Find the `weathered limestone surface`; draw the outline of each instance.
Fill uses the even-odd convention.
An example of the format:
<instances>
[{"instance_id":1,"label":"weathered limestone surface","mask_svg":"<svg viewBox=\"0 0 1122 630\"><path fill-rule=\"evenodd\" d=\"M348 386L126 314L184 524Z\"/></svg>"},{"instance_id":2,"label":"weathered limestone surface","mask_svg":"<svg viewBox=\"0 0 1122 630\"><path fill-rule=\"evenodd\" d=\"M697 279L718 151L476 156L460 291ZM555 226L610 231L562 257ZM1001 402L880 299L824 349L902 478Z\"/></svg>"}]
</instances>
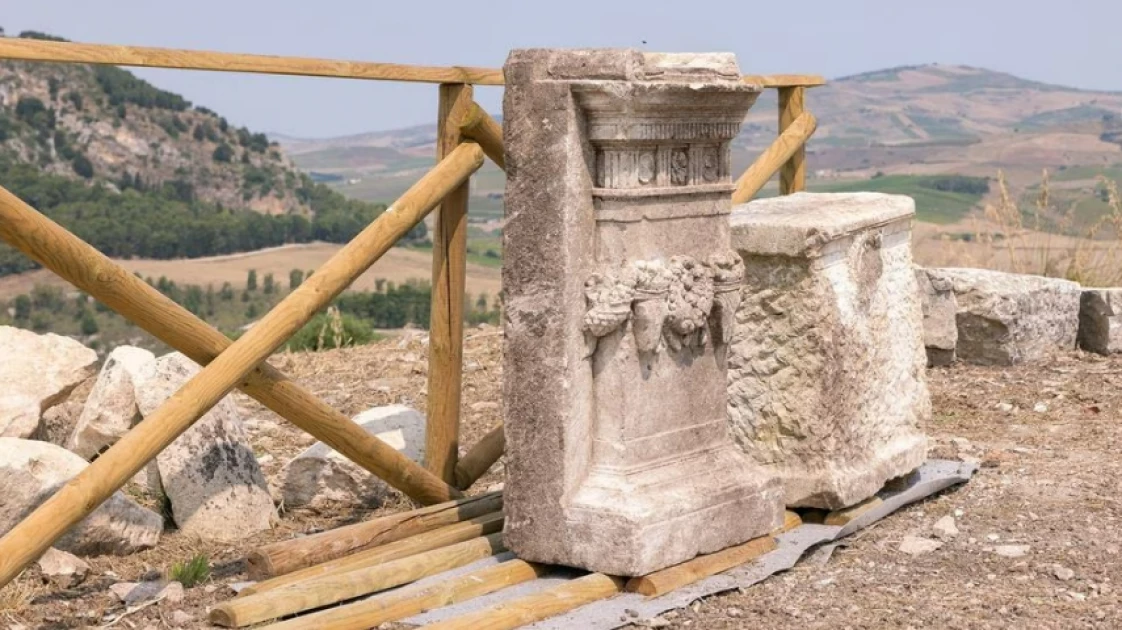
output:
<instances>
[{"instance_id":1,"label":"weathered limestone surface","mask_svg":"<svg viewBox=\"0 0 1122 630\"><path fill-rule=\"evenodd\" d=\"M922 307L923 319L924 343L927 355L928 366L945 366L954 363L958 337L956 317L957 305L951 283L943 278L932 278L926 269L916 267L915 272Z\"/></svg>"},{"instance_id":2,"label":"weathered limestone surface","mask_svg":"<svg viewBox=\"0 0 1122 630\"><path fill-rule=\"evenodd\" d=\"M1122 352L1122 289L1116 288L1105 289L1099 288L1089 288L1082 291L1080 304L1078 334L1078 344L1083 350L1105 355Z\"/></svg>"},{"instance_id":3,"label":"weathered limestone surface","mask_svg":"<svg viewBox=\"0 0 1122 630\"><path fill-rule=\"evenodd\" d=\"M90 567L86 562L71 554L51 547L38 559L37 564L43 576L58 587L66 589L75 586L85 580L90 571Z\"/></svg>"},{"instance_id":4,"label":"weathered limestone surface","mask_svg":"<svg viewBox=\"0 0 1122 630\"><path fill-rule=\"evenodd\" d=\"M318 442L289 462L283 472L282 495L286 508L305 507L314 509L345 506L373 506L379 504L390 491L390 487L383 481L352 462L324 443ZM423 464L426 424L426 417L412 408L402 405L390 405L366 410L352 419L368 432L375 435L414 461Z\"/></svg>"},{"instance_id":5,"label":"weathered limestone surface","mask_svg":"<svg viewBox=\"0 0 1122 630\"><path fill-rule=\"evenodd\" d=\"M46 442L0 437L0 534L6 533L35 508L88 465L85 460L61 447ZM58 549L81 555L113 554L122 555L153 547L157 542L163 527L163 520L161 516L136 504L118 492L54 544Z\"/></svg>"},{"instance_id":6,"label":"weathered limestone surface","mask_svg":"<svg viewBox=\"0 0 1122 630\"><path fill-rule=\"evenodd\" d=\"M28 330L0 325L0 432L0 437L26 438L36 433L42 414L49 408L62 401L71 390L94 373L97 357L97 353L73 339L53 334L40 335Z\"/></svg>"},{"instance_id":7,"label":"weathered limestone surface","mask_svg":"<svg viewBox=\"0 0 1122 630\"><path fill-rule=\"evenodd\" d=\"M731 184L728 146L759 90L742 83L732 55L656 55L627 50L515 50L505 64L504 139L507 172L503 278L505 296L504 407L507 447L505 542L522 559L587 568L615 575L641 575L772 531L783 520L779 482L748 461L727 435L726 352L743 268L728 246Z\"/></svg>"},{"instance_id":8,"label":"weathered limestone surface","mask_svg":"<svg viewBox=\"0 0 1122 630\"><path fill-rule=\"evenodd\" d=\"M271 528L277 517L264 477L250 445L233 401L227 396L156 457L154 470L149 469L149 478L153 485L157 483L170 502L174 520L181 530L205 539L234 540ZM137 405L144 418L150 416L189 379L199 372L199 367L179 352L159 357L149 377L136 382Z\"/></svg>"},{"instance_id":9,"label":"weathered limestone surface","mask_svg":"<svg viewBox=\"0 0 1122 630\"><path fill-rule=\"evenodd\" d=\"M923 318L910 253L910 232L915 203L909 197L869 193L831 194L799 193L736 206L732 216L732 240L746 267L744 299L737 312L737 325L729 358L729 421L733 434L747 455L783 479L787 505L835 509L853 505L875 494L890 479L911 472L926 459L926 440L918 426L930 417L930 397L926 386Z\"/></svg>"},{"instance_id":10,"label":"weathered limestone surface","mask_svg":"<svg viewBox=\"0 0 1122 630\"><path fill-rule=\"evenodd\" d=\"M1082 291L1077 283L1060 279L967 268L940 268L927 270L932 279L941 279L951 284L956 297L958 338L956 353L959 360L981 365L1011 365L1043 359L1058 351L1075 349Z\"/></svg>"},{"instance_id":11,"label":"weathered limestone surface","mask_svg":"<svg viewBox=\"0 0 1122 630\"><path fill-rule=\"evenodd\" d=\"M156 361L154 354L145 349L129 346L119 346L108 355L74 429L66 445L68 449L87 459L91 459L100 452L113 444L142 419L136 401L135 382L150 379L155 369Z\"/></svg>"}]
</instances>

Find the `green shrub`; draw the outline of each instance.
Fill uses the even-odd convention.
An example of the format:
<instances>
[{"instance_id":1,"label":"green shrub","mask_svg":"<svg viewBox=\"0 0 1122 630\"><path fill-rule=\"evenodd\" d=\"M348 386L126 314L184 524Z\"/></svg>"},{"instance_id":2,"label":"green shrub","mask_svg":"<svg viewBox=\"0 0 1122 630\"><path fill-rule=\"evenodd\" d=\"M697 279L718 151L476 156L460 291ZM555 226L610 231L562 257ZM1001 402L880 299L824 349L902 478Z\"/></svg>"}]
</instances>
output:
<instances>
[{"instance_id":1,"label":"green shrub","mask_svg":"<svg viewBox=\"0 0 1122 630\"><path fill-rule=\"evenodd\" d=\"M26 294L20 294L15 298L14 307L16 320L25 321L31 316L32 308L32 302L30 297Z\"/></svg>"},{"instance_id":2,"label":"green shrub","mask_svg":"<svg viewBox=\"0 0 1122 630\"><path fill-rule=\"evenodd\" d=\"M181 583L184 588L191 588L206 581L210 575L209 558L204 554L197 554L190 561L183 563L174 563L168 572L168 579L171 581L177 581Z\"/></svg>"},{"instance_id":3,"label":"green shrub","mask_svg":"<svg viewBox=\"0 0 1122 630\"><path fill-rule=\"evenodd\" d=\"M233 159L234 153L232 148L224 142L216 147L212 155L213 160L217 162L228 163Z\"/></svg>"},{"instance_id":4,"label":"green shrub","mask_svg":"<svg viewBox=\"0 0 1122 630\"><path fill-rule=\"evenodd\" d=\"M86 179L91 179L94 175L94 167L90 160L83 154L80 153L75 155L71 163L73 170L80 176Z\"/></svg>"},{"instance_id":5,"label":"green shrub","mask_svg":"<svg viewBox=\"0 0 1122 630\"><path fill-rule=\"evenodd\" d=\"M380 338L372 329L368 323L350 314L342 314L330 306L327 312L318 314L289 340L287 348L294 351L316 351L333 348L363 345Z\"/></svg>"}]
</instances>

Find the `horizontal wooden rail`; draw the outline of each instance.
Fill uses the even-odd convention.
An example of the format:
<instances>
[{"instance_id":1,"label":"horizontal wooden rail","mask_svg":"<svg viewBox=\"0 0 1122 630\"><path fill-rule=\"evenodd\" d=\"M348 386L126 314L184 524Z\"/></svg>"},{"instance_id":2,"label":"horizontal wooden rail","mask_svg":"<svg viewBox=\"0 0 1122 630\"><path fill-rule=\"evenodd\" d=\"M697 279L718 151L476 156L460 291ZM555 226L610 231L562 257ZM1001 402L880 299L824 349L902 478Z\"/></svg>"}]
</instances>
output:
<instances>
[{"instance_id":1,"label":"horizontal wooden rail","mask_svg":"<svg viewBox=\"0 0 1122 630\"><path fill-rule=\"evenodd\" d=\"M460 122L460 132L466 138L473 140L479 144L487 157L493 161L501 169L505 171L505 164L502 129L501 125L490 116L474 101Z\"/></svg>"},{"instance_id":2,"label":"horizontal wooden rail","mask_svg":"<svg viewBox=\"0 0 1122 630\"><path fill-rule=\"evenodd\" d=\"M159 68L371 80L435 83L460 83L490 86L504 85L502 69L461 66L425 66L269 55L230 53L166 48L50 41L19 38L0 38L0 59L47 62L63 62ZM767 88L824 86L826 79L817 75L782 75L745 75L744 81Z\"/></svg>"},{"instance_id":3,"label":"horizontal wooden rail","mask_svg":"<svg viewBox=\"0 0 1122 630\"><path fill-rule=\"evenodd\" d=\"M14 38L0 38L0 58L30 61L83 63L143 67L339 78L351 79L437 83L468 83L480 85L503 85L502 70L459 66L437 67L250 54L244 54L133 46L76 43Z\"/></svg>"},{"instance_id":4,"label":"horizontal wooden rail","mask_svg":"<svg viewBox=\"0 0 1122 630\"><path fill-rule=\"evenodd\" d=\"M155 413L146 418L0 539L0 587L5 586L76 524L91 513L220 400L264 360L422 220L451 190L457 187L482 165L483 152L476 144L463 144L438 164L396 202L259 321L167 400Z\"/></svg>"},{"instance_id":5,"label":"horizontal wooden rail","mask_svg":"<svg viewBox=\"0 0 1122 630\"><path fill-rule=\"evenodd\" d=\"M201 365L207 365L232 343L229 338L0 186L0 238L37 262ZM263 363L239 385L243 392L415 500L424 504L440 503L459 495L438 478L325 403L267 363Z\"/></svg>"},{"instance_id":6,"label":"horizontal wooden rail","mask_svg":"<svg viewBox=\"0 0 1122 630\"><path fill-rule=\"evenodd\" d=\"M817 124L816 118L810 112L804 112L763 152L738 180L733 196L733 203L738 204L748 202L767 182L797 151L801 149L814 132Z\"/></svg>"}]
</instances>

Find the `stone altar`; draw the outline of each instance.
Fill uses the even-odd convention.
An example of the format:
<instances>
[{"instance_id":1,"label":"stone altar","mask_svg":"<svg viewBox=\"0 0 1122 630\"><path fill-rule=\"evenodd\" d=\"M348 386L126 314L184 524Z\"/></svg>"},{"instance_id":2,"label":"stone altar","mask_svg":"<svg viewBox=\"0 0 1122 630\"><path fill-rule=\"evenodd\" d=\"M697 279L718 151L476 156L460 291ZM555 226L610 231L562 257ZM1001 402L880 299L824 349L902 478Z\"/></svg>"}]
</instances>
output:
<instances>
[{"instance_id":1,"label":"stone altar","mask_svg":"<svg viewBox=\"0 0 1122 630\"><path fill-rule=\"evenodd\" d=\"M761 89L743 82L732 54L668 55L625 50L513 50L505 65L504 138L507 173L504 239L504 405L507 463L505 540L508 547L524 560L573 566L614 575L640 575L771 532L782 522L782 495L778 481L745 458L728 435L726 353L732 337L744 268L729 246L730 179L729 144Z\"/></svg>"},{"instance_id":2,"label":"stone altar","mask_svg":"<svg viewBox=\"0 0 1122 630\"><path fill-rule=\"evenodd\" d=\"M915 203L910 197L869 193L833 194L800 193L736 206L732 216L732 239L746 266L744 298L739 307L729 360L729 419L733 434L750 457L782 478L788 505L836 510L872 497L889 479L910 473L926 460L926 439L917 427L931 416L930 398L925 380L926 359L921 307L910 252L910 233Z\"/></svg>"}]
</instances>

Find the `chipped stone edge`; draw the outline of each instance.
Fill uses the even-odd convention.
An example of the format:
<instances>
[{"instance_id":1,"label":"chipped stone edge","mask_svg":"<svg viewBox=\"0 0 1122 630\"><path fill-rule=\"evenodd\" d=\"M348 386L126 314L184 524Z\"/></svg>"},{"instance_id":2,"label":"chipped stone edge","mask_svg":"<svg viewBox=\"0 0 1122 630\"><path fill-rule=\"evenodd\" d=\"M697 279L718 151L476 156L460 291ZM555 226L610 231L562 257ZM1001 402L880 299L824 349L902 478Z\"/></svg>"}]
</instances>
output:
<instances>
[{"instance_id":1,"label":"chipped stone edge","mask_svg":"<svg viewBox=\"0 0 1122 630\"><path fill-rule=\"evenodd\" d=\"M528 630L565 630L578 627L589 630L609 630L652 619L668 611L683 608L701 598L732 590L746 588L793 567L808 551L822 544L837 541L871 525L904 506L924 499L948 488L970 481L978 465L965 462L932 459L927 461L912 475L909 486L903 489L878 493L883 503L843 527L812 524L805 524L776 537L778 548L753 562L652 599L629 593L590 604L569 613L524 626ZM533 581L514 586L489 595L403 619L399 623L419 626L455 617L518 597L534 593L586 574L559 568L555 572ZM507 561L515 557L508 552L458 569L419 581L407 588L423 588L452 577Z\"/></svg>"}]
</instances>

